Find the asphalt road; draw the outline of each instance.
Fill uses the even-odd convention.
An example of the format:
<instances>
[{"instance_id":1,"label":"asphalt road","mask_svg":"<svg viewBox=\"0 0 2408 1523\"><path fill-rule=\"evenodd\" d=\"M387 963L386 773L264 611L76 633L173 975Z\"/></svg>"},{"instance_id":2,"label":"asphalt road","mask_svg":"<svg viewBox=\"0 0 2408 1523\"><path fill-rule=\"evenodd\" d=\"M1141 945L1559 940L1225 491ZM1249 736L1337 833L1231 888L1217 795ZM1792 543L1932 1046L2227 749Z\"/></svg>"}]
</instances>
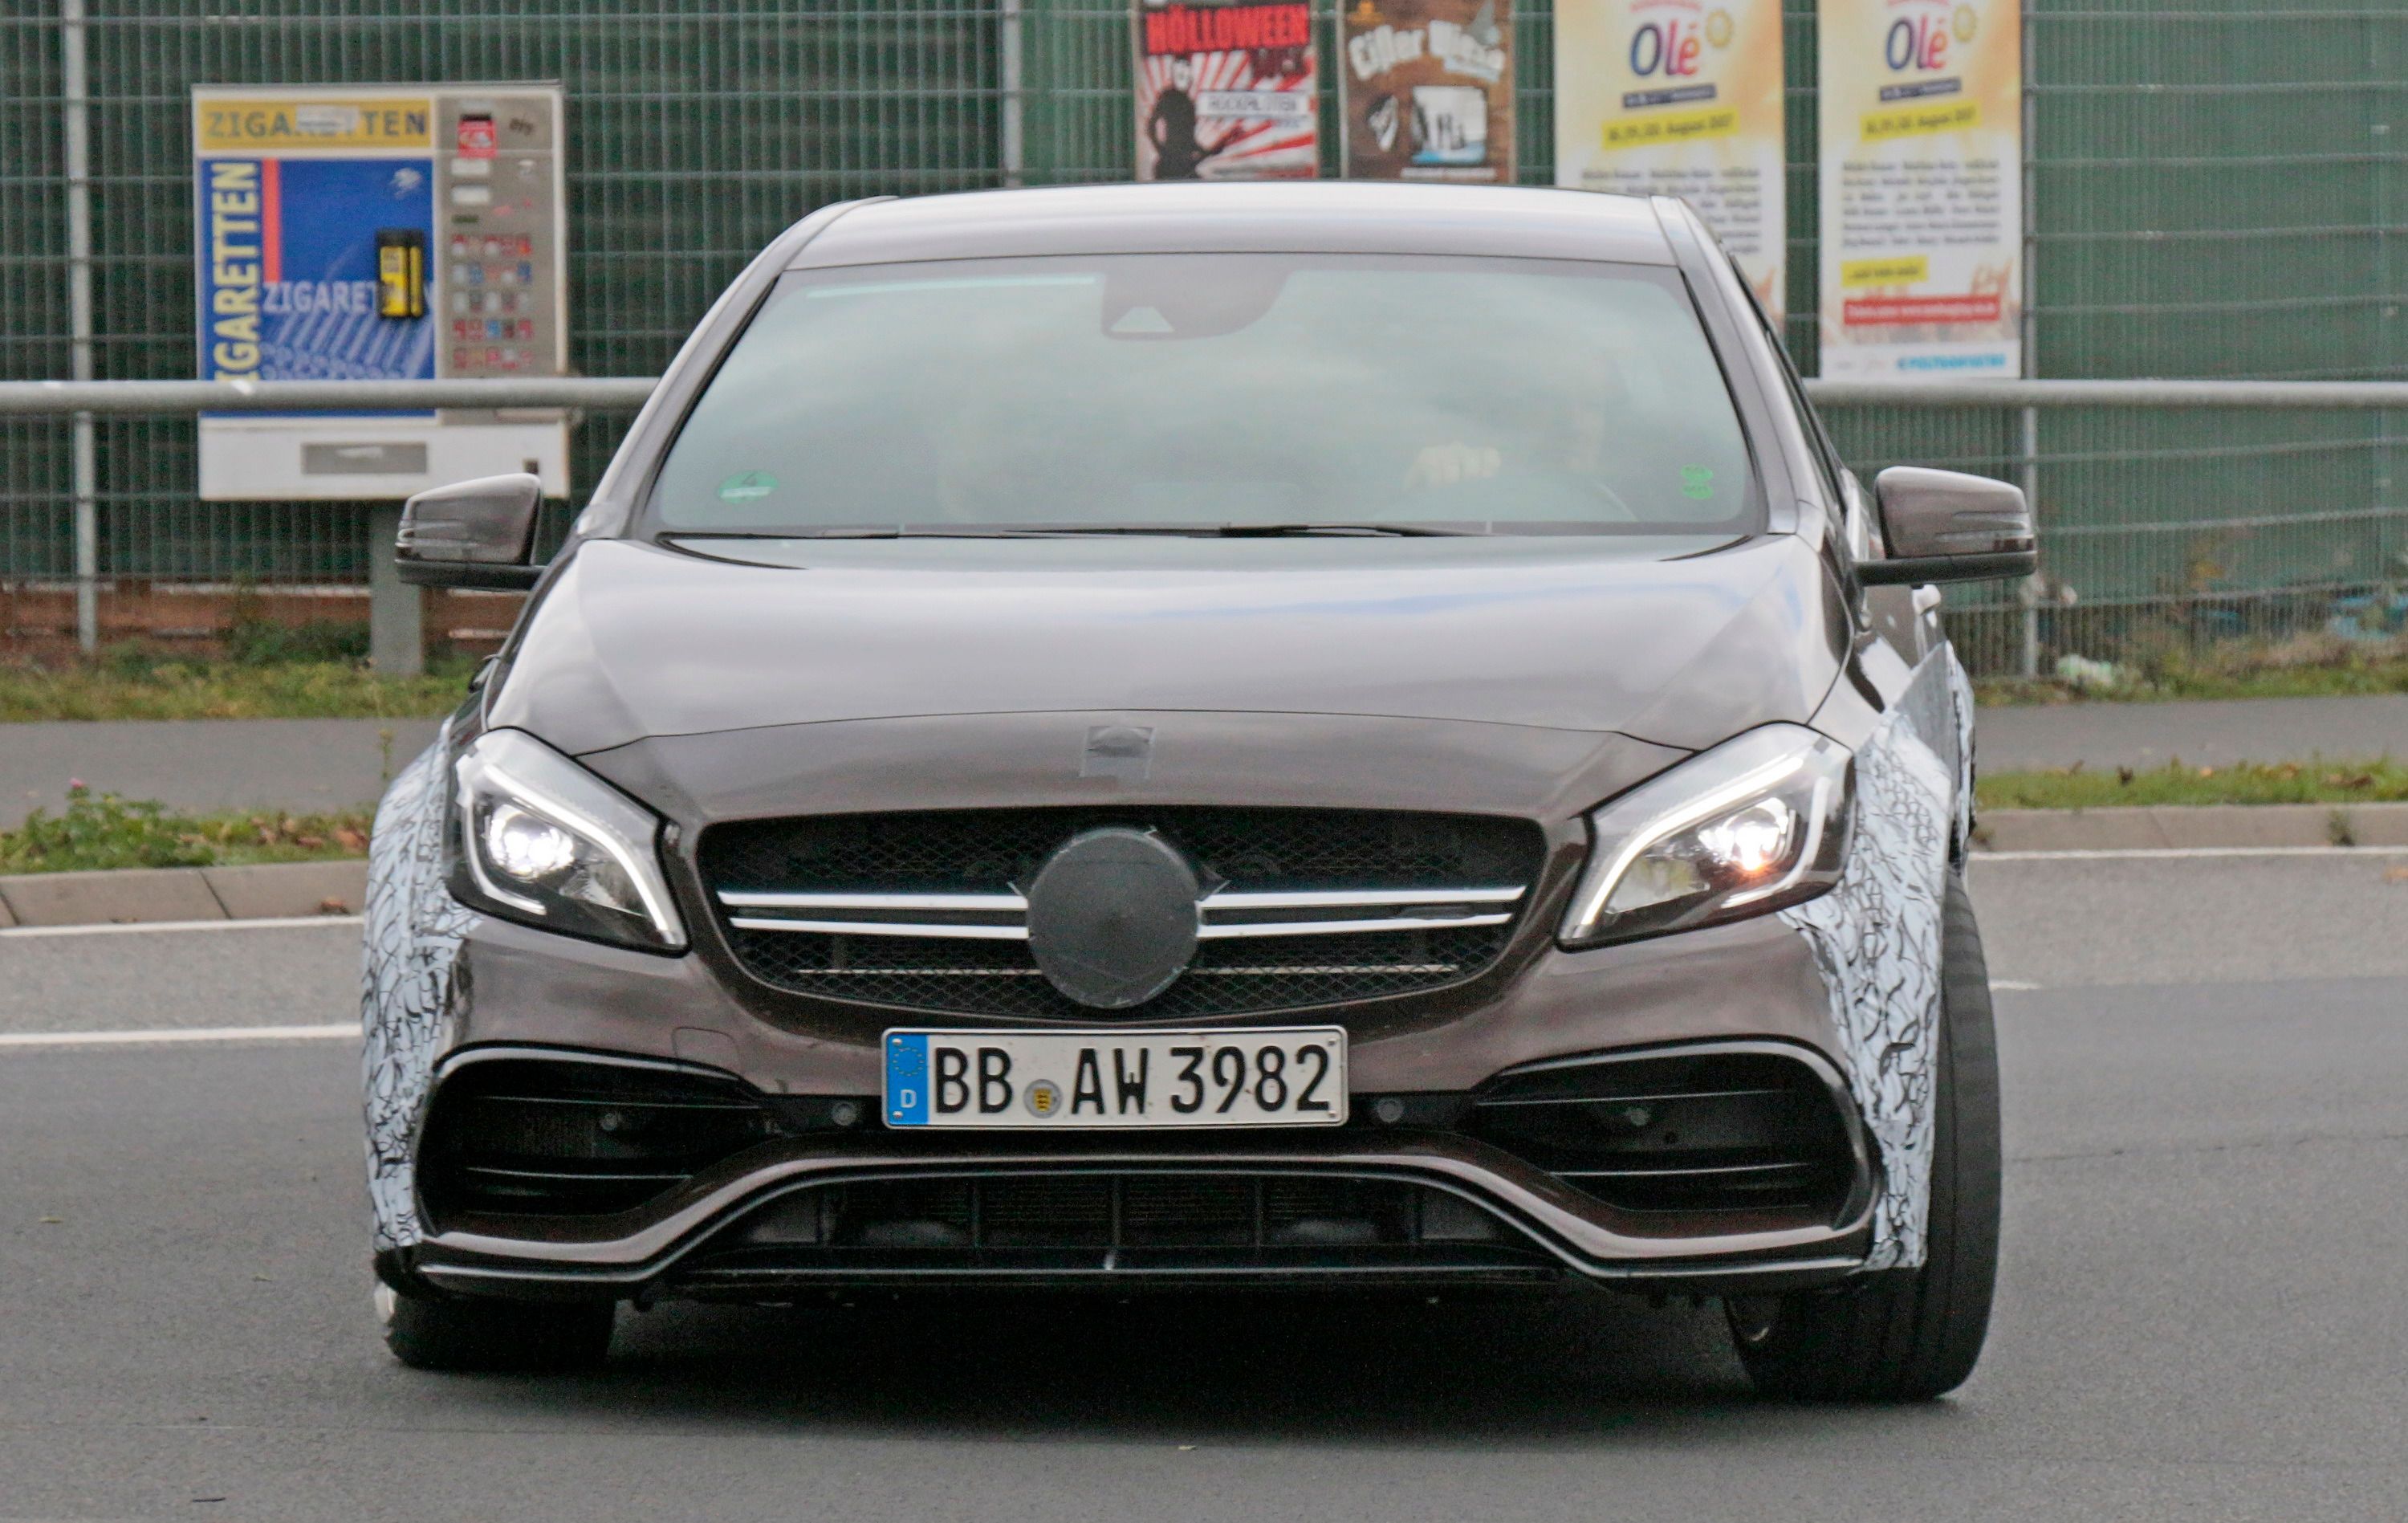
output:
<instances>
[{"instance_id":1,"label":"asphalt road","mask_svg":"<svg viewBox=\"0 0 2408 1523\"><path fill-rule=\"evenodd\" d=\"M1993 944L2009 1110L2008 1226L2000 1305L1985 1365L1955 1400L1916 1409L1784 1409L1748 1397L1713 1311L1584 1296L1497 1302L1195 1300L826 1308L787 1313L667 1308L627 1317L610 1367L576 1379L436 1377L401 1370L377 1346L367 1308L353 1053L338 1040L0 1050L0 1518L381 1517L1153 1519L1767 1518L2401 1518L2408 1504L2408 1218L2398 1208L2408 1168L2408 855L1985 861L1973 881ZM0 937L0 1032L339 1022L351 1011L354 930L320 928Z\"/></svg>"}]
</instances>

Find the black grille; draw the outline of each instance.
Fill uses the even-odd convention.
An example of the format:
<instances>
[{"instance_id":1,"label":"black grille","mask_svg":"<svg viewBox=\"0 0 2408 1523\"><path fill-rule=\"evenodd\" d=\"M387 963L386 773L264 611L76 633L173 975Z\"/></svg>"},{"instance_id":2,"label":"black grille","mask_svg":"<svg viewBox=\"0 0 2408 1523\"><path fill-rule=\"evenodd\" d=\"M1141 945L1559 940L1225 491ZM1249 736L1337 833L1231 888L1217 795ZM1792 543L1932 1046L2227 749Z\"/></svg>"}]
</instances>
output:
<instances>
[{"instance_id":1,"label":"black grille","mask_svg":"<svg viewBox=\"0 0 2408 1523\"><path fill-rule=\"evenodd\" d=\"M716 826L703 837L699 855L706 884L715 892L1010 893L1076 831L1108 824L1156 829L1189 855L1207 887L1247 892L1526 885L1536 878L1543 840L1531 823L1485 817L1375 812L1183 807L1137 810L1002 810L801 818ZM1500 956L1515 927L1508 924L1385 932L1238 938L1202 942L1190 969L1159 996L1123 1014L1171 1017L1284 1011L1425 991L1471 978ZM737 956L752 975L783 989L837 999L930 1012L1082 1019L1096 1012L1062 997L1039 974L1025 942L726 928Z\"/></svg>"},{"instance_id":2,"label":"black grille","mask_svg":"<svg viewBox=\"0 0 2408 1523\"><path fill-rule=\"evenodd\" d=\"M1250 1271L1278 1276L1315 1271L1478 1273L1514 1276L1553 1273L1553 1260L1484 1210L1447 1192L1399 1181L1324 1175L1168 1171L995 1174L966 1178L859 1182L804 1189L754 1212L719 1234L676 1271L681 1290L773 1286L792 1278L875 1283L882 1275L1146 1274L1241 1275Z\"/></svg>"},{"instance_id":3,"label":"black grille","mask_svg":"<svg viewBox=\"0 0 2408 1523\"><path fill-rule=\"evenodd\" d=\"M1859 1174L1855 1146L1838 1098L1814 1069L1779 1053L1721 1051L1597 1059L1550 1065L1494 1079L1478 1092L1469 1131L1550 1171L1584 1193L1627 1211L1683 1213L1749 1211L1839 1213L1851 1198Z\"/></svg>"},{"instance_id":4,"label":"black grille","mask_svg":"<svg viewBox=\"0 0 2408 1523\"><path fill-rule=\"evenodd\" d=\"M781 1126L736 1084L681 1071L567 1060L496 1058L466 1066L441 1085L429 1110L420 1157L420 1187L432 1214L594 1214L630 1209L685 1181L700 1169L781 1131Z\"/></svg>"}]
</instances>

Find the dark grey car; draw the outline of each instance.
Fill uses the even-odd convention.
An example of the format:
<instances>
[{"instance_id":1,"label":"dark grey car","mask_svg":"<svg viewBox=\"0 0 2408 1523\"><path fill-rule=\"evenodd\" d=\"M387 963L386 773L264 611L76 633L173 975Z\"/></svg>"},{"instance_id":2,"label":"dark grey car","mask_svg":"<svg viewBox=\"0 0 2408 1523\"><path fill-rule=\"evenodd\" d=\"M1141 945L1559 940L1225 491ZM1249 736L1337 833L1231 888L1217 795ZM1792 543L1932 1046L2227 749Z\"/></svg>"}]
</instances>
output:
<instances>
[{"instance_id":1,"label":"dark grey car","mask_svg":"<svg viewBox=\"0 0 2408 1523\"><path fill-rule=\"evenodd\" d=\"M1731 262L1682 204L1549 191L1328 184L1033 190L829 207L793 227L741 275L685 345L551 564L532 568L533 478L473 481L412 500L399 554L416 582L536 589L503 654L379 811L368 909L366 1080L380 1306L399 1357L429 1366L555 1366L602 1356L617 1302L670 1297L782 1302L834 1287L1592 1285L1723 1297L1750 1374L1783 1394L1918 1398L1956 1387L1982 1345L1996 1256L2000 1157L1988 989L1965 888L1973 709L1928 583L2028 570L2030 520L2011 486L1901 467L1866 493L1838 462Z\"/></svg>"}]
</instances>

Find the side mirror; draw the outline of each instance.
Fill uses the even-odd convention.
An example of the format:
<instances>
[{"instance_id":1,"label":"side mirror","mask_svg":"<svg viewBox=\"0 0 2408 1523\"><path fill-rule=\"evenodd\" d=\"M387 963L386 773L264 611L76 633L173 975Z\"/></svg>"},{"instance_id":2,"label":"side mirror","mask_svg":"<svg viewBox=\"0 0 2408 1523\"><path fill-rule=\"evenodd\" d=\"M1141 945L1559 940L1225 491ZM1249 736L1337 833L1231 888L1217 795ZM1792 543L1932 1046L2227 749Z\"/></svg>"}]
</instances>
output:
<instances>
[{"instance_id":1,"label":"side mirror","mask_svg":"<svg viewBox=\"0 0 2408 1523\"><path fill-rule=\"evenodd\" d=\"M524 589L534 587L541 569L529 563L540 496L540 484L537 476L521 473L477 479L419 493L405 502L394 549L399 580L412 584L464 588Z\"/></svg>"},{"instance_id":2,"label":"side mirror","mask_svg":"<svg viewBox=\"0 0 2408 1523\"><path fill-rule=\"evenodd\" d=\"M1914 584L2029 576L2036 568L2036 537L2031 512L2020 487L1988 478L1925 467L1894 467L1881 472L1873 484L1886 547L1885 558L1860 563L1858 579L1867 584Z\"/></svg>"}]
</instances>

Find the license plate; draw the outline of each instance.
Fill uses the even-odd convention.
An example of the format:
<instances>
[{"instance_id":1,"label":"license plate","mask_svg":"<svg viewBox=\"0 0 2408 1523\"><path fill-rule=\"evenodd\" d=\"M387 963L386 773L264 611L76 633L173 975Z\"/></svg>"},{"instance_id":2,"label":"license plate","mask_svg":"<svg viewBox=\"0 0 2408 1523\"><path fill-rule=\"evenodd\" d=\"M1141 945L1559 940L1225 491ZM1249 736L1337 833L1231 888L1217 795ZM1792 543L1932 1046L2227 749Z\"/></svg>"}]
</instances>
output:
<instances>
[{"instance_id":1,"label":"license plate","mask_svg":"<svg viewBox=\"0 0 2408 1523\"><path fill-rule=\"evenodd\" d=\"M890 1127L1055 1129L1335 1126L1347 1120L1346 1033L1338 1027L1204 1031L1075 1032L890 1030L883 1036L885 1118Z\"/></svg>"}]
</instances>

